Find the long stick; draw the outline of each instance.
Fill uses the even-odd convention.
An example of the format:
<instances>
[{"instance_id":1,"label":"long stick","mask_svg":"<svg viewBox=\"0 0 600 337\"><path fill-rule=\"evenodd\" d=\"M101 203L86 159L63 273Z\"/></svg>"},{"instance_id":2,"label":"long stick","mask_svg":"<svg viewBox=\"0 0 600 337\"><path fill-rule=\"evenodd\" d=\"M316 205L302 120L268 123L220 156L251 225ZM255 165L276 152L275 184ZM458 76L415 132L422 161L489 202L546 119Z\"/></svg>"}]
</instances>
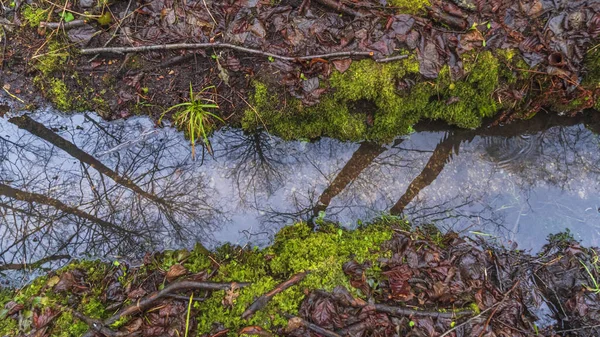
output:
<instances>
[{"instance_id":1,"label":"long stick","mask_svg":"<svg viewBox=\"0 0 600 337\"><path fill-rule=\"evenodd\" d=\"M227 43L215 42L213 43L184 43L170 44L152 45L132 47L113 47L91 48L81 49L80 53L84 55L103 53L114 53L119 54L135 52L144 52L170 50L193 49L206 49L210 48L231 49L241 51L247 53L261 55L287 61L304 60L310 60L316 58L327 58L349 56L373 56L372 52L351 51L339 52L307 56L293 57L280 55Z\"/></svg>"}]
</instances>

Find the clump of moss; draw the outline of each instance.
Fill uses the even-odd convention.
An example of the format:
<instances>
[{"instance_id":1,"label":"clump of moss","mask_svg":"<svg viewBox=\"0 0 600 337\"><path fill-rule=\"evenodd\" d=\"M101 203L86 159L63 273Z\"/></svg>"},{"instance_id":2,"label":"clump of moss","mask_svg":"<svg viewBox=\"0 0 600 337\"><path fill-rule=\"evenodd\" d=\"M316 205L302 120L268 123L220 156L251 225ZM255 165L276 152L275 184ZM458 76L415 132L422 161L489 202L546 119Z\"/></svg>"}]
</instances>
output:
<instances>
[{"instance_id":1,"label":"clump of moss","mask_svg":"<svg viewBox=\"0 0 600 337\"><path fill-rule=\"evenodd\" d=\"M417 14L421 12L425 8L431 5L429 0L388 0L388 5L399 8L401 13L410 14Z\"/></svg>"},{"instance_id":2,"label":"clump of moss","mask_svg":"<svg viewBox=\"0 0 600 337\"><path fill-rule=\"evenodd\" d=\"M296 314L306 292L315 289L331 290L338 285L345 285L350 289L349 282L343 272L342 264L352 258L360 262L370 259L374 261L382 254L380 247L382 243L392 237L392 230L388 227L375 225L353 231L347 231L332 225L326 225L315 233L305 222L284 228L278 233L272 246L263 250L255 249L241 251L223 247L217 252L217 256L229 257L228 261L221 264L216 281L243 281L252 282L251 286L241 289L232 306L226 308L222 303L225 291L216 292L204 302L194 304L199 311L198 319L198 330L200 334L209 332L216 321L233 331L248 325L258 325L267 328L287 325L287 320L280 313ZM294 274L306 271L311 271L299 284L275 296L269 303L266 309L259 311L247 321L240 319L241 314L254 300Z\"/></svg>"},{"instance_id":3,"label":"clump of moss","mask_svg":"<svg viewBox=\"0 0 600 337\"><path fill-rule=\"evenodd\" d=\"M49 82L48 94L50 99L58 109L65 111L67 110L71 110L72 106L72 101L69 95L69 92L65 83L61 80L57 78L52 78Z\"/></svg>"},{"instance_id":4,"label":"clump of moss","mask_svg":"<svg viewBox=\"0 0 600 337\"><path fill-rule=\"evenodd\" d=\"M59 42L53 39L48 42L46 50L43 54L36 58L35 68L40 71L43 76L47 76L60 69L64 67L69 53L65 51L65 47Z\"/></svg>"},{"instance_id":5,"label":"clump of moss","mask_svg":"<svg viewBox=\"0 0 600 337\"><path fill-rule=\"evenodd\" d=\"M600 89L600 45L594 48L590 49L586 55L585 60L585 66L587 73L584 79L583 84L592 88L593 89ZM594 107L596 110L600 110L600 99L596 97L596 101Z\"/></svg>"},{"instance_id":6,"label":"clump of moss","mask_svg":"<svg viewBox=\"0 0 600 337\"><path fill-rule=\"evenodd\" d=\"M22 16L30 27L34 28L39 27L40 23L41 22L47 19L48 13L48 9L37 8L30 5L23 5Z\"/></svg>"},{"instance_id":7,"label":"clump of moss","mask_svg":"<svg viewBox=\"0 0 600 337\"><path fill-rule=\"evenodd\" d=\"M269 131L286 139L299 138L314 138L325 135L344 140L357 140L366 139L378 141L386 141L396 136L412 132L412 126L422 118L439 119L464 128L474 128L479 127L483 118L492 116L500 107L493 95L499 80L499 61L489 50L476 54L463 56L463 62L466 74L462 79L453 79L447 66L443 68L435 82L421 81L418 61L412 56L398 62L383 64L368 60L354 62L346 73L334 73L329 80L333 93L323 98L320 104L312 107L304 107L300 101L292 99L283 108L280 103L280 94L270 91L265 84L255 81L255 91L252 101L254 108L247 110L242 121L242 127L247 130L264 127ZM350 109L358 103L367 101L373 104L375 110L374 119L371 123L365 111L354 111Z\"/></svg>"}]
</instances>

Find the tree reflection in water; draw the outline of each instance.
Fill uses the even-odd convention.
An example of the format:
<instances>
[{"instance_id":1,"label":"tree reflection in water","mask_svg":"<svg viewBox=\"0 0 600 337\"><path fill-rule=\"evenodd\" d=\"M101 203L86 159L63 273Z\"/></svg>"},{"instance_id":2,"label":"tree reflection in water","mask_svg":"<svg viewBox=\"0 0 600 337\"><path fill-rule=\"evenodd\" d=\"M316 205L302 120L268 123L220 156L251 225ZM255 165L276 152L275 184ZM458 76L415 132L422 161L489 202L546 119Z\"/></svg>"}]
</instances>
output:
<instances>
[{"instance_id":1,"label":"tree reflection in water","mask_svg":"<svg viewBox=\"0 0 600 337\"><path fill-rule=\"evenodd\" d=\"M182 142L181 136L173 132L156 132L150 142L137 138L144 128L152 127L147 121L138 123L99 123L96 117L59 118L49 115L47 120L38 121L26 116L2 120L0 146L1 165L0 194L1 218L5 225L0 230L0 265L30 263L49 256L84 255L103 257L114 255L141 256L145 251L164 246L188 245L192 241L205 241L209 234L217 228L222 212L212 204L219 200L217 191L209 190L205 180L195 176L188 149Z\"/></svg>"},{"instance_id":2,"label":"tree reflection in water","mask_svg":"<svg viewBox=\"0 0 600 337\"><path fill-rule=\"evenodd\" d=\"M469 131L419 132L386 145L346 143L328 139L311 142L286 142L263 133L247 134L237 130L224 130L212 137L214 154L196 162L191 160L189 146L181 134L169 128L157 129L150 120L142 118L108 123L93 115L60 116L50 113L38 113L33 115L0 120L0 270L18 268L24 263L61 261L69 256L87 255L101 257L120 255L138 257L148 250L222 241L263 243L282 226L300 220L311 221L325 213L327 218L351 225L358 219L367 220L385 213L407 217L417 224L433 223L447 230L482 232L496 236L504 242L515 241L523 248L539 248L547 234L569 228L587 244L598 244L600 152L598 136L581 124L562 126L548 120L531 120L526 131L515 128Z\"/></svg>"}]
</instances>

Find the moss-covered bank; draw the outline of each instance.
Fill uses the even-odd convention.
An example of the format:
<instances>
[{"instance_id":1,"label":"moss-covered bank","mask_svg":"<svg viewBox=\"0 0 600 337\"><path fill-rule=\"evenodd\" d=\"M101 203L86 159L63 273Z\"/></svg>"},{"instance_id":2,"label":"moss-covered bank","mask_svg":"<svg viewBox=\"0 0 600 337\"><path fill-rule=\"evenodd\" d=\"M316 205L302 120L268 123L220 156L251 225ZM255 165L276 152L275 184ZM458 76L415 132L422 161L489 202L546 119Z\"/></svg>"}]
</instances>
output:
<instances>
[{"instance_id":1,"label":"moss-covered bank","mask_svg":"<svg viewBox=\"0 0 600 337\"><path fill-rule=\"evenodd\" d=\"M510 69L511 64L504 64L488 50L479 54L466 55L463 59L466 75L453 79L447 66L442 69L437 79L433 81L420 81L419 62L412 56L394 63L377 63L371 60L355 61L346 72L333 74L329 80L331 93L315 106L305 107L298 99L284 100L276 90L269 90L267 86L259 81L254 82L255 91L252 99L253 109L246 109L242 125L245 130L252 130L262 127L285 139L310 138L328 136L344 140L388 140L396 136L410 133L414 124L423 119L439 120L464 128L475 128L480 126L483 118L492 116L503 107L493 94L499 87L499 83L508 81L503 76L511 76L511 80L520 76ZM516 58L508 61L516 62Z\"/></svg>"},{"instance_id":2,"label":"moss-covered bank","mask_svg":"<svg viewBox=\"0 0 600 337\"><path fill-rule=\"evenodd\" d=\"M94 1L92 7L80 8L78 2L66 11L56 10L51 2L35 1L20 8L21 26L7 33L9 44L16 47L5 55L4 79L8 93L21 98L31 109L39 91L57 108L64 111L94 110L110 120L145 113L157 118L168 108L189 99L190 84L198 91L209 87L220 108L212 110L226 122L209 120L207 124L242 126L245 130L265 129L286 139L314 138L328 136L346 140L385 140L411 132L414 124L421 120L438 120L463 128L476 128L487 118L496 118L495 124L532 117L537 112L547 110L569 115L594 106L598 109L599 75L597 8L578 4L564 10L532 14L517 3L507 4L508 8L476 7L472 1L389 0L385 6L363 10L365 16L353 17L327 5L314 4L309 16L298 8L285 7L280 1L261 2L250 8L218 2L208 4L211 13L231 13L210 17L203 8L186 5L176 11L170 3L147 10L155 14L130 13L137 20L121 20L113 14L127 10L127 3ZM232 42L255 49L258 54L226 49L184 50L144 53L84 55L78 53L85 47L181 42L181 36L195 36L200 41ZM344 50L362 51L362 57L339 57L281 61L259 53L273 52L285 57L337 51L344 45ZM568 25L560 38L537 31L548 22L568 16L570 21L580 18L582 11L589 11L590 22ZM42 22L63 23L83 20L84 26L49 28ZM385 63L374 61L401 55L408 58ZM511 10L517 19L508 20L503 12ZM129 40L119 37L122 31L132 32ZM240 32L226 29L231 26L239 27ZM264 13L256 17L245 12ZM543 34L545 41L536 41Z\"/></svg>"},{"instance_id":3,"label":"moss-covered bank","mask_svg":"<svg viewBox=\"0 0 600 337\"><path fill-rule=\"evenodd\" d=\"M519 331L528 331L532 334L553 336L553 326L538 327L534 316L520 313L526 305L529 311L542 304L528 300L539 281L528 278L532 270L545 282L537 291L558 296L557 300L569 303L560 315L566 314L571 326L579 327L596 322L600 317L585 314L598 306L598 302L586 302L586 310L577 307L584 298L594 301L599 295L594 283L600 275L597 251L580 247L567 233L553 236L538 257L485 244L474 245L452 233L442 234L433 225L414 230L401 218L386 216L370 224L351 231L321 221L316 232L304 223L286 227L277 234L272 245L263 249L225 245L209 253L201 245L192 250L168 251L146 257L143 266L133 268L118 262L76 261L15 291L3 289L0 294L0 336L17 336L30 333L38 333L54 336L82 336L92 323L99 324L123 308L134 305L153 292L183 280L220 282L250 282L246 288L194 293L193 306L187 308L190 293L159 301L139 315L124 316L103 326L109 331L134 332L149 336L162 334L215 336L215 334L233 336L257 333L263 336L280 335L299 335L299 326L287 315L298 316L344 335L350 334L343 326L357 324L357 317L363 317L367 336L398 331L402 334L427 330L435 320L437 325L430 332L436 335L455 326L461 319L460 315L485 313L503 303L497 315L487 323L474 321L469 329L501 333L511 321ZM241 318L243 312L257 299L299 272L310 272L300 282L274 296L265 307L246 319ZM343 298L355 297L354 304L335 304L331 301L341 294ZM570 270L569 278L555 277L562 271ZM375 307L366 307L362 299L370 299ZM366 323L376 318L378 323ZM387 315L396 316L391 322ZM397 308L405 311L392 313Z\"/></svg>"}]
</instances>

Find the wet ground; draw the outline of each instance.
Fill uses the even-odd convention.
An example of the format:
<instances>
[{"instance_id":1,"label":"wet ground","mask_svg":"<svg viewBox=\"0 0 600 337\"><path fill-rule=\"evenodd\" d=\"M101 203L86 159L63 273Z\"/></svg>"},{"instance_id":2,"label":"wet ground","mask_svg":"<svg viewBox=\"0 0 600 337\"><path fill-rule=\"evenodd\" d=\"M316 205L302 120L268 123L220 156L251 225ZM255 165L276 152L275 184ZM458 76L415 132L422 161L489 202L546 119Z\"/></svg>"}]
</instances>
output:
<instances>
[{"instance_id":1,"label":"wet ground","mask_svg":"<svg viewBox=\"0 0 600 337\"><path fill-rule=\"evenodd\" d=\"M432 223L443 229L475 236L495 237L501 245L539 251L548 234L569 230L585 246L598 246L600 238L600 187L600 138L582 124L558 126L548 122L535 131L517 136L501 136L503 130L418 132L385 145L345 143L329 139L312 142L284 142L267 134L245 134L237 130L223 130L212 137L213 154L201 153L192 161L189 144L180 132L170 128L156 128L149 118L134 118L108 123L92 113L66 116L47 111L24 116L0 119L0 207L3 225L0 230L0 265L31 263L44 259L64 261L70 257L79 256L139 259L146 251L193 246L197 240L211 247L223 242L268 244L279 228L298 220L328 219L353 227L356 219L368 220L385 213L406 217L417 225Z\"/></svg>"}]
</instances>

